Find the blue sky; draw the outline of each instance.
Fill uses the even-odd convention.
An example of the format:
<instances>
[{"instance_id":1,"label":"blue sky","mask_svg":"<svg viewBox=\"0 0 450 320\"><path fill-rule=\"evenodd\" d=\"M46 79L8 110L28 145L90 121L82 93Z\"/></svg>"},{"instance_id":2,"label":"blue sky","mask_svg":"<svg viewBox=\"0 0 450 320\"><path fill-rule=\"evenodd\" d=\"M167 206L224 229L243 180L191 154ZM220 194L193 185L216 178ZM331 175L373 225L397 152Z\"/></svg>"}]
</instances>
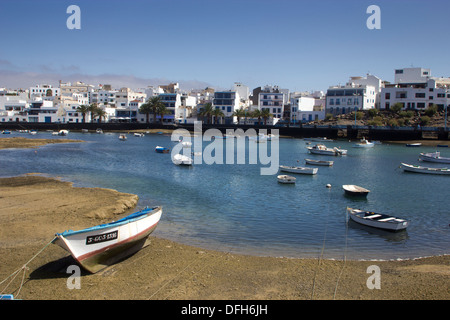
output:
<instances>
[{"instance_id":1,"label":"blue sky","mask_svg":"<svg viewBox=\"0 0 450 320\"><path fill-rule=\"evenodd\" d=\"M93 84L111 83L115 86L143 87L150 85L178 82L187 89L210 86L229 90L235 81L248 85L251 89L268 84L296 91L325 90L330 86L347 82L350 76L363 76L370 73L388 81L393 81L395 68L412 67L431 68L433 76L450 76L448 31L450 26L448 15L450 2L446 0L370 0L320 0L312 1L290 0L133 0L47 1L0 0L0 29L2 33L0 52L0 87L25 87L41 83L57 84L57 80L70 81L79 80ZM381 8L381 30L370 30L366 27L367 7L374 4ZM67 7L73 4L81 8L81 30L70 30L66 27Z\"/></svg>"}]
</instances>

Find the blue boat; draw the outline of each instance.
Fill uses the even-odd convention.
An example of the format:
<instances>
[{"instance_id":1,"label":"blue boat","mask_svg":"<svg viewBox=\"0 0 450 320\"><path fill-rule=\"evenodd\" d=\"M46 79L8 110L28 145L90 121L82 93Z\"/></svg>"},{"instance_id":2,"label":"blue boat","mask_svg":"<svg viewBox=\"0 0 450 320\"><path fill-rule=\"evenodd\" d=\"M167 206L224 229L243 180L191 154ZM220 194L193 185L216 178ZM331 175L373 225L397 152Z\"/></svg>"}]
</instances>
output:
<instances>
[{"instance_id":1,"label":"blue boat","mask_svg":"<svg viewBox=\"0 0 450 320\"><path fill-rule=\"evenodd\" d=\"M156 152L159 153L169 153L170 149L165 147L159 146L158 145L155 149Z\"/></svg>"}]
</instances>

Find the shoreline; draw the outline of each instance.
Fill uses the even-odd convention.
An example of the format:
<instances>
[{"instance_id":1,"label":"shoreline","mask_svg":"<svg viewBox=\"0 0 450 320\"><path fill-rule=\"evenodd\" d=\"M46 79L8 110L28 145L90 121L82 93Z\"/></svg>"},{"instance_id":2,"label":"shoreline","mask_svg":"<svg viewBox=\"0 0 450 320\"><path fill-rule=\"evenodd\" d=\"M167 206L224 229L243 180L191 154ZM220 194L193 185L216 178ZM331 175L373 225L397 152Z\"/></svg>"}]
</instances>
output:
<instances>
[{"instance_id":1,"label":"shoreline","mask_svg":"<svg viewBox=\"0 0 450 320\"><path fill-rule=\"evenodd\" d=\"M71 290L66 287L69 275L65 270L74 262L67 252L55 245L50 245L27 265L23 286L20 281L22 274L3 293L20 294L17 298L27 300L87 300L96 299L119 300L187 300L217 300L230 299L253 300L375 300L449 299L450 256L446 255L406 260L382 261L336 260L332 259L265 257L237 254L195 247L150 235L149 245L130 257L95 274L81 273L81 290ZM139 198L135 195L122 193L111 189L74 187L72 183L36 175L27 175L9 178L0 178L0 216L2 220L0 227L0 282L37 253L53 236L55 232L86 227L109 221L117 217L134 211ZM381 289L368 289L367 284L369 266L379 266L381 274ZM5 284L1 284L0 291L4 290Z\"/></svg>"}]
</instances>

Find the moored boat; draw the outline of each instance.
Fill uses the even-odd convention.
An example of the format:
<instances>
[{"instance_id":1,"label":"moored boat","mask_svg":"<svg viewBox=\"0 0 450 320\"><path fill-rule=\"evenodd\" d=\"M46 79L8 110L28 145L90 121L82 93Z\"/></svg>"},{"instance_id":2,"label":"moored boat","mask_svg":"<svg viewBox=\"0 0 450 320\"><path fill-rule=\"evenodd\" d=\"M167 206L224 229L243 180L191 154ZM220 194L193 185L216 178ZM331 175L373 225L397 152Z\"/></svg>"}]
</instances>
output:
<instances>
[{"instance_id":1,"label":"moored boat","mask_svg":"<svg viewBox=\"0 0 450 320\"><path fill-rule=\"evenodd\" d=\"M160 207L147 208L129 215L117 221L88 228L76 231L71 230L56 234L53 243L59 245L64 249L71 253L72 257L83 267L91 273L95 273L108 266L140 250L144 245L147 238L154 230L160 220L162 210L161 206Z\"/></svg>"},{"instance_id":2,"label":"moored boat","mask_svg":"<svg viewBox=\"0 0 450 320\"><path fill-rule=\"evenodd\" d=\"M191 166L193 162L192 158L189 157L181 154L177 154L173 156L172 161L174 164L178 165L187 166Z\"/></svg>"},{"instance_id":3,"label":"moored boat","mask_svg":"<svg viewBox=\"0 0 450 320\"><path fill-rule=\"evenodd\" d=\"M369 148L374 146L374 143L373 142L369 142L367 139L363 138L364 139L361 139L359 143L354 144L354 147L365 148Z\"/></svg>"},{"instance_id":4,"label":"moored boat","mask_svg":"<svg viewBox=\"0 0 450 320\"><path fill-rule=\"evenodd\" d=\"M385 214L378 213L356 209L351 208L347 207L347 211L349 215L350 219L358 223L368 226L387 230L396 231L403 230L407 228L410 222L406 219L396 217Z\"/></svg>"},{"instance_id":5,"label":"moored boat","mask_svg":"<svg viewBox=\"0 0 450 320\"><path fill-rule=\"evenodd\" d=\"M418 173L430 174L445 175L450 175L450 169L446 168L439 168L425 167L416 165L412 165L404 163L401 163L401 167L402 167L404 171Z\"/></svg>"},{"instance_id":6,"label":"moored boat","mask_svg":"<svg viewBox=\"0 0 450 320\"><path fill-rule=\"evenodd\" d=\"M67 136L69 132L68 130L60 130L58 133L59 136Z\"/></svg>"},{"instance_id":7,"label":"moored boat","mask_svg":"<svg viewBox=\"0 0 450 320\"><path fill-rule=\"evenodd\" d=\"M295 184L296 180L296 178L288 175L278 175L277 178L278 182L284 184Z\"/></svg>"},{"instance_id":8,"label":"moored boat","mask_svg":"<svg viewBox=\"0 0 450 320\"><path fill-rule=\"evenodd\" d=\"M155 151L158 153L169 153L170 149L165 147L160 146L156 146Z\"/></svg>"},{"instance_id":9,"label":"moored boat","mask_svg":"<svg viewBox=\"0 0 450 320\"><path fill-rule=\"evenodd\" d=\"M103 130L101 128L97 128L96 131L97 134L103 134Z\"/></svg>"},{"instance_id":10,"label":"moored boat","mask_svg":"<svg viewBox=\"0 0 450 320\"><path fill-rule=\"evenodd\" d=\"M308 164L314 165L327 166L332 166L334 162L334 161L319 160L311 159L305 159L305 163Z\"/></svg>"},{"instance_id":11,"label":"moored boat","mask_svg":"<svg viewBox=\"0 0 450 320\"><path fill-rule=\"evenodd\" d=\"M419 160L423 161L441 163L450 163L450 158L446 157L442 157L440 156L440 152L435 152L431 153L420 153L419 158Z\"/></svg>"},{"instance_id":12,"label":"moored boat","mask_svg":"<svg viewBox=\"0 0 450 320\"><path fill-rule=\"evenodd\" d=\"M119 136L119 140L123 141L127 140L127 136L124 134L120 134Z\"/></svg>"},{"instance_id":13,"label":"moored boat","mask_svg":"<svg viewBox=\"0 0 450 320\"><path fill-rule=\"evenodd\" d=\"M288 166L280 165L280 171L288 172L292 173L303 174L313 175L317 174L318 170L318 168L305 167L293 166Z\"/></svg>"},{"instance_id":14,"label":"moored boat","mask_svg":"<svg viewBox=\"0 0 450 320\"><path fill-rule=\"evenodd\" d=\"M423 144L421 143L410 143L406 144L406 147L419 147Z\"/></svg>"},{"instance_id":15,"label":"moored boat","mask_svg":"<svg viewBox=\"0 0 450 320\"><path fill-rule=\"evenodd\" d=\"M307 147L308 151L313 154L326 155L332 155L334 156L343 155L347 154L347 150L341 149L335 147L333 148L329 148L322 144L316 144L315 146L311 147Z\"/></svg>"},{"instance_id":16,"label":"moored boat","mask_svg":"<svg viewBox=\"0 0 450 320\"><path fill-rule=\"evenodd\" d=\"M364 197L367 196L370 191L370 190L367 189L356 185L343 185L342 187L347 195L356 196L360 196Z\"/></svg>"}]
</instances>

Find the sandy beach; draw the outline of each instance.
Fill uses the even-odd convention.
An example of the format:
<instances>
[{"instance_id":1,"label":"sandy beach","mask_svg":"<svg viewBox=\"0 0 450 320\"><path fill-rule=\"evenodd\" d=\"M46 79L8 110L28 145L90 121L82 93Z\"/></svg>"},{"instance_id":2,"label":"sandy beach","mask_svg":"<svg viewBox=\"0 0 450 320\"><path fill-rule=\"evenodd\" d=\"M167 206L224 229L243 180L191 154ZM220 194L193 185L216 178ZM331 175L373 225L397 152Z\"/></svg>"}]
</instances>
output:
<instances>
[{"instance_id":1,"label":"sandy beach","mask_svg":"<svg viewBox=\"0 0 450 320\"><path fill-rule=\"evenodd\" d=\"M0 179L0 278L0 293L5 294L14 294L17 298L27 300L333 300L448 300L450 296L450 256L442 256L400 261L363 261L283 258L242 255L193 247L151 235L149 245L132 256L95 274L82 272L79 289L68 289L68 280L72 273L66 273L68 266L76 263L68 253L58 246L50 243L55 233L70 229L75 230L115 220L120 216L137 210L138 196L108 189L73 187L71 183L34 174ZM371 265L379 269L379 288L374 287L373 273L367 270ZM17 270L21 270L13 277L9 277Z\"/></svg>"}]
</instances>

